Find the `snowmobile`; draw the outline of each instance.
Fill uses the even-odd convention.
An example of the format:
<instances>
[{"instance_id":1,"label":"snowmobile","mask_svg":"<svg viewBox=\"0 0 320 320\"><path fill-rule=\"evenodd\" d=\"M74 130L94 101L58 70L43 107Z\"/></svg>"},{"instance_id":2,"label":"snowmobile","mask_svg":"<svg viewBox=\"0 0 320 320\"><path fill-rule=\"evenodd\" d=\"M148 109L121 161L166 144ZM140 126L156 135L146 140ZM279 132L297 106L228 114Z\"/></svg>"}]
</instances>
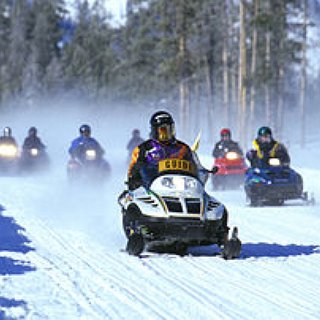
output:
<instances>
[{"instance_id":1,"label":"snowmobile","mask_svg":"<svg viewBox=\"0 0 320 320\"><path fill-rule=\"evenodd\" d=\"M249 168L246 173L245 184L245 190L247 197L250 202L251 206L261 206L265 204L276 205L282 205L285 200L300 199L309 204L314 204L315 201L313 196L309 197L308 193L303 191L303 180L301 175L287 165L283 165L279 158L270 158L268 162L268 166L259 168Z\"/></svg>"},{"instance_id":2,"label":"snowmobile","mask_svg":"<svg viewBox=\"0 0 320 320\"><path fill-rule=\"evenodd\" d=\"M1 174L13 174L17 172L18 166L19 156L19 152L18 148L15 144L7 143L0 143L0 170Z\"/></svg>"},{"instance_id":3,"label":"snowmobile","mask_svg":"<svg viewBox=\"0 0 320 320\"><path fill-rule=\"evenodd\" d=\"M207 245L216 244L221 247L227 243L228 239L227 210L223 204L205 192L204 183L201 179L197 169L191 169L195 166L189 161L177 159L166 159L159 162L157 173L146 183L133 190L126 190L119 196L118 201L122 209L122 215L123 229L128 240L126 249L129 254L139 256L144 250L173 253L181 255L186 254L188 246L195 245ZM147 176L147 172L141 172L142 178ZM236 258L230 253L227 259ZM217 172L215 168L211 173Z\"/></svg>"},{"instance_id":4,"label":"snowmobile","mask_svg":"<svg viewBox=\"0 0 320 320\"><path fill-rule=\"evenodd\" d=\"M223 157L215 158L214 162L214 166L217 166L219 169L216 175L212 175L212 183L213 189L222 189L239 188L244 182L245 174L247 167L245 161L243 157L239 152L235 151L226 151Z\"/></svg>"},{"instance_id":5,"label":"snowmobile","mask_svg":"<svg viewBox=\"0 0 320 320\"><path fill-rule=\"evenodd\" d=\"M42 170L47 169L49 165L49 159L46 150L43 148L39 148L35 146L34 147L28 148L23 149L19 163L19 167L20 171L25 172L30 172Z\"/></svg>"},{"instance_id":6,"label":"snowmobile","mask_svg":"<svg viewBox=\"0 0 320 320\"><path fill-rule=\"evenodd\" d=\"M76 157L69 160L67 166L67 171L68 177L71 182L76 181L80 179L85 179L86 181L99 182L103 182L110 174L111 169L109 164L98 151L91 147L86 147L84 146L81 150Z\"/></svg>"}]
</instances>

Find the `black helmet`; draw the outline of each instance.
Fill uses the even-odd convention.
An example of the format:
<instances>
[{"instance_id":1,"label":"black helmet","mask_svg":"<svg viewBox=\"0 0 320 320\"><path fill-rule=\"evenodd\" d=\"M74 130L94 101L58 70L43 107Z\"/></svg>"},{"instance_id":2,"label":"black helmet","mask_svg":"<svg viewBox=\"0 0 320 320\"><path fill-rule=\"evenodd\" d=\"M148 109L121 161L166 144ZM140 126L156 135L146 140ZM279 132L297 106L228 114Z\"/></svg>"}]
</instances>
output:
<instances>
[{"instance_id":1,"label":"black helmet","mask_svg":"<svg viewBox=\"0 0 320 320\"><path fill-rule=\"evenodd\" d=\"M80 127L79 131L81 135L85 134L90 135L91 133L91 127L89 125L85 124L84 124Z\"/></svg>"},{"instance_id":2,"label":"black helmet","mask_svg":"<svg viewBox=\"0 0 320 320\"><path fill-rule=\"evenodd\" d=\"M270 128L266 126L262 126L264 127L259 128L258 133L258 137L263 136L270 135L271 138L272 136L272 132Z\"/></svg>"},{"instance_id":3,"label":"black helmet","mask_svg":"<svg viewBox=\"0 0 320 320\"><path fill-rule=\"evenodd\" d=\"M6 137L11 137L12 135L12 131L10 127L5 127L3 131L3 135Z\"/></svg>"},{"instance_id":4,"label":"black helmet","mask_svg":"<svg viewBox=\"0 0 320 320\"><path fill-rule=\"evenodd\" d=\"M28 132L30 136L33 135L31 136L36 136L37 135L37 131L36 127L30 127Z\"/></svg>"},{"instance_id":5,"label":"black helmet","mask_svg":"<svg viewBox=\"0 0 320 320\"><path fill-rule=\"evenodd\" d=\"M169 141L175 138L175 134L174 121L172 117L168 112L164 111L159 111L155 113L151 117L150 121L151 129L151 138L161 141L166 142L164 141Z\"/></svg>"}]
</instances>

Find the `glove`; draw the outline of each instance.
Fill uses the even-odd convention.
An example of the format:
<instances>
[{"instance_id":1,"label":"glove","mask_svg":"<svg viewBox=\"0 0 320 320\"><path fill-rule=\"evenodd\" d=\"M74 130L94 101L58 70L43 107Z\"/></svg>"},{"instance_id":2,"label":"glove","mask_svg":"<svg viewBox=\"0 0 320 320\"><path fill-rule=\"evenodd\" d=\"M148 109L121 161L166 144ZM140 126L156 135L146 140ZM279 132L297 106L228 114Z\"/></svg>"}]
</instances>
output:
<instances>
[{"instance_id":1,"label":"glove","mask_svg":"<svg viewBox=\"0 0 320 320\"><path fill-rule=\"evenodd\" d=\"M250 161L252 161L255 157L256 159L257 153L257 151L252 149L253 150L249 150L246 154L247 159Z\"/></svg>"},{"instance_id":2,"label":"glove","mask_svg":"<svg viewBox=\"0 0 320 320\"><path fill-rule=\"evenodd\" d=\"M127 186L128 184L128 188L131 192L132 191L136 189L142 185L142 182L136 179L134 179L131 177L128 178Z\"/></svg>"}]
</instances>

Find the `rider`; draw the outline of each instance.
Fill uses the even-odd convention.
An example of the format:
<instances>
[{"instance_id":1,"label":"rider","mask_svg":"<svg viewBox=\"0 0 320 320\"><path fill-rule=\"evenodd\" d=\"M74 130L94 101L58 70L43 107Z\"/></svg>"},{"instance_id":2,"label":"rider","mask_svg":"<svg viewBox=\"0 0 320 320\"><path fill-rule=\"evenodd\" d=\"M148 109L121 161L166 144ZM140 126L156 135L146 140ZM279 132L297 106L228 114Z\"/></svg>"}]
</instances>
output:
<instances>
[{"instance_id":1,"label":"rider","mask_svg":"<svg viewBox=\"0 0 320 320\"><path fill-rule=\"evenodd\" d=\"M227 128L223 128L220 132L220 134L221 140L215 144L215 145L214 149L212 153L213 157L218 158L223 158L228 151L233 151L239 153L242 157L243 153L240 147L237 142L233 141L231 138L231 130Z\"/></svg>"},{"instance_id":2,"label":"rider","mask_svg":"<svg viewBox=\"0 0 320 320\"><path fill-rule=\"evenodd\" d=\"M132 136L128 143L126 149L127 147L128 152L130 155L130 157L132 153L135 148L136 147L144 142L144 138L143 140L140 135L140 130L138 129L134 129L132 132Z\"/></svg>"},{"instance_id":3,"label":"rider","mask_svg":"<svg viewBox=\"0 0 320 320\"><path fill-rule=\"evenodd\" d=\"M3 131L3 136L0 136L0 144L8 144L15 145L17 148L17 143L15 139L12 135L12 131L10 127L5 127Z\"/></svg>"},{"instance_id":4,"label":"rider","mask_svg":"<svg viewBox=\"0 0 320 320\"><path fill-rule=\"evenodd\" d=\"M81 159L83 155L84 149L85 148L93 148L97 153L100 158L104 153L103 149L97 141L92 137L91 136L91 128L88 124L84 124L79 127L80 136L72 141L71 145L68 151L72 159L79 158Z\"/></svg>"},{"instance_id":5,"label":"rider","mask_svg":"<svg viewBox=\"0 0 320 320\"><path fill-rule=\"evenodd\" d=\"M190 168L192 167L195 171L196 163L192 152L188 145L176 139L175 134L175 127L173 118L168 112L162 111L158 111L152 115L150 122L151 128L150 139L136 147L133 151L131 161L128 172L128 184L130 191L144 184L148 186L152 177L155 177L159 172L158 166L160 161L166 159L177 159L186 160L191 163Z\"/></svg>"},{"instance_id":6,"label":"rider","mask_svg":"<svg viewBox=\"0 0 320 320\"><path fill-rule=\"evenodd\" d=\"M28 135L25 139L23 145L23 150L28 150L34 148L36 148L40 150L44 150L46 148L44 144L43 144L41 140L37 135L37 128L35 127L30 127L28 131Z\"/></svg>"},{"instance_id":7,"label":"rider","mask_svg":"<svg viewBox=\"0 0 320 320\"><path fill-rule=\"evenodd\" d=\"M258 132L257 137L253 142L253 148L247 152L247 158L250 162L252 167L257 167L268 166L268 160L271 158L278 158L282 165L290 165L290 158L288 154L287 150L284 145L273 139L272 132L269 127L264 126L259 128Z\"/></svg>"}]
</instances>

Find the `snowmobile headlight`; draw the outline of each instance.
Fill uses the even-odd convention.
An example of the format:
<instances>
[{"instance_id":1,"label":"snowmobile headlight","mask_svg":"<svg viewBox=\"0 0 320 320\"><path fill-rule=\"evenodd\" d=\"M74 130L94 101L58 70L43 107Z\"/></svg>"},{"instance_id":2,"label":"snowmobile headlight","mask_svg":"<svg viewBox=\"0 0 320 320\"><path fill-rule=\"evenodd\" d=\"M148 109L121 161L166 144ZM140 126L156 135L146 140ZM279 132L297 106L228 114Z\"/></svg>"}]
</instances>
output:
<instances>
[{"instance_id":1,"label":"snowmobile headlight","mask_svg":"<svg viewBox=\"0 0 320 320\"><path fill-rule=\"evenodd\" d=\"M189 178L185 178L185 186L187 190L197 190L198 184L196 180L194 179Z\"/></svg>"},{"instance_id":2,"label":"snowmobile headlight","mask_svg":"<svg viewBox=\"0 0 320 320\"><path fill-rule=\"evenodd\" d=\"M239 156L237 152L228 152L226 155L226 159L231 160L235 160L239 158Z\"/></svg>"},{"instance_id":3,"label":"snowmobile headlight","mask_svg":"<svg viewBox=\"0 0 320 320\"><path fill-rule=\"evenodd\" d=\"M96 158L96 151L92 149L88 149L90 150L86 150L85 155L86 155L86 159L89 160L95 160Z\"/></svg>"},{"instance_id":4,"label":"snowmobile headlight","mask_svg":"<svg viewBox=\"0 0 320 320\"><path fill-rule=\"evenodd\" d=\"M37 156L39 151L37 150L39 149L33 148L31 149L30 150L30 154L33 156Z\"/></svg>"},{"instance_id":5,"label":"snowmobile headlight","mask_svg":"<svg viewBox=\"0 0 320 320\"><path fill-rule=\"evenodd\" d=\"M281 164L280 160L277 158L270 158L269 161L269 165L272 166L280 166Z\"/></svg>"},{"instance_id":6,"label":"snowmobile headlight","mask_svg":"<svg viewBox=\"0 0 320 320\"><path fill-rule=\"evenodd\" d=\"M17 156L18 154L18 150L16 146L12 145L2 144L4 145L0 145L0 156L8 158L13 158Z\"/></svg>"},{"instance_id":7,"label":"snowmobile headlight","mask_svg":"<svg viewBox=\"0 0 320 320\"><path fill-rule=\"evenodd\" d=\"M199 187L200 183L195 179L190 177L178 176L165 176L157 179L153 182L152 189L155 190L166 190L170 189L172 191L195 191L193 192L199 191Z\"/></svg>"},{"instance_id":8,"label":"snowmobile headlight","mask_svg":"<svg viewBox=\"0 0 320 320\"><path fill-rule=\"evenodd\" d=\"M170 178L168 177L164 177L163 179L162 177L161 184L164 187L170 188L173 188L173 182L171 176Z\"/></svg>"},{"instance_id":9,"label":"snowmobile headlight","mask_svg":"<svg viewBox=\"0 0 320 320\"><path fill-rule=\"evenodd\" d=\"M182 177L180 177L176 176L178 177L163 177L161 180L161 185L166 188L169 188L173 190L184 190L185 185L184 178Z\"/></svg>"}]
</instances>

